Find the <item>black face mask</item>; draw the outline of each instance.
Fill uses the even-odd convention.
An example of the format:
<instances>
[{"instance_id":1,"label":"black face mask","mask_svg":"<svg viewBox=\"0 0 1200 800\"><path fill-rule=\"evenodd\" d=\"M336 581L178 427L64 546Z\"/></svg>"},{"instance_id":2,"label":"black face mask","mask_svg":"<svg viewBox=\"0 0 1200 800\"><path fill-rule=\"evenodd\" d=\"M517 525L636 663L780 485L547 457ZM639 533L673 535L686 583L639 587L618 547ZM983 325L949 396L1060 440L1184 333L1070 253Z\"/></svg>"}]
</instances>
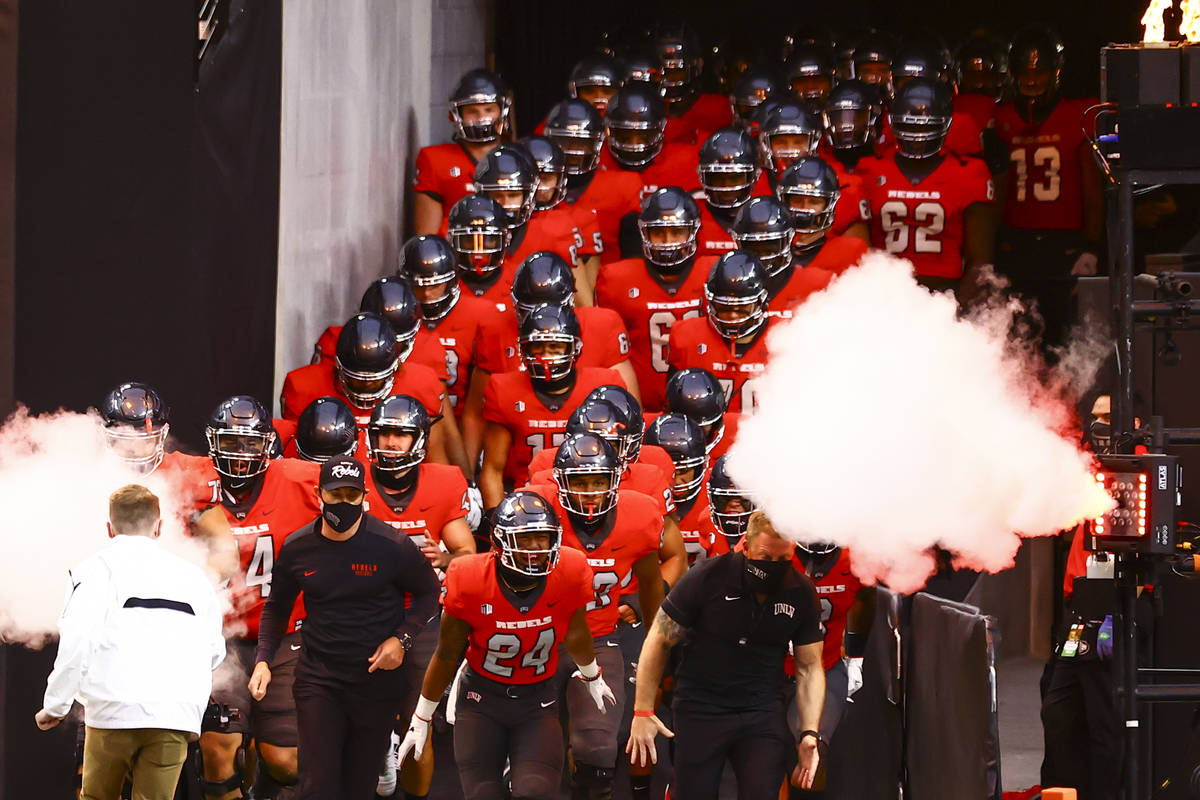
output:
<instances>
[{"instance_id":1,"label":"black face mask","mask_svg":"<svg viewBox=\"0 0 1200 800\"><path fill-rule=\"evenodd\" d=\"M1111 433L1111 425L1095 420L1090 424L1087 434L1087 439L1095 453L1100 454L1108 454L1112 452Z\"/></svg>"},{"instance_id":2,"label":"black face mask","mask_svg":"<svg viewBox=\"0 0 1200 800\"><path fill-rule=\"evenodd\" d=\"M361 518L363 511L363 503L338 502L340 503L322 503L322 516L326 524L335 531L339 533L345 533Z\"/></svg>"},{"instance_id":3,"label":"black face mask","mask_svg":"<svg viewBox=\"0 0 1200 800\"><path fill-rule=\"evenodd\" d=\"M756 560L747 558L745 562L746 567L746 581L749 588L756 593L768 594L782 581L791 565L789 561Z\"/></svg>"}]
</instances>

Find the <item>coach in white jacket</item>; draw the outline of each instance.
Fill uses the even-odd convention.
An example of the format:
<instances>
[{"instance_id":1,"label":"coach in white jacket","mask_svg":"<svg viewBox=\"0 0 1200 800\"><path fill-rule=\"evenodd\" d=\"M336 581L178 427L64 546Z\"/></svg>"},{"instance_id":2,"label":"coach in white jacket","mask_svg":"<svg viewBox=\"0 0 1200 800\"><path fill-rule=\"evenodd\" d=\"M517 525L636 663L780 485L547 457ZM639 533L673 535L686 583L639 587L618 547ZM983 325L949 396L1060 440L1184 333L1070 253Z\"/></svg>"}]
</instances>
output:
<instances>
[{"instance_id":1,"label":"coach in white jacket","mask_svg":"<svg viewBox=\"0 0 1200 800\"><path fill-rule=\"evenodd\" d=\"M156 540L162 530L158 498L146 488L135 484L121 488L110 497L108 546L70 571L70 586L59 626L59 650L36 721L43 730L57 726L77 697L84 707L85 737L81 799L116 800L127 776L132 780L134 798L171 800L190 741L196 739L212 688L212 672L226 656L220 607L212 583L201 568L165 551Z\"/></svg>"}]
</instances>

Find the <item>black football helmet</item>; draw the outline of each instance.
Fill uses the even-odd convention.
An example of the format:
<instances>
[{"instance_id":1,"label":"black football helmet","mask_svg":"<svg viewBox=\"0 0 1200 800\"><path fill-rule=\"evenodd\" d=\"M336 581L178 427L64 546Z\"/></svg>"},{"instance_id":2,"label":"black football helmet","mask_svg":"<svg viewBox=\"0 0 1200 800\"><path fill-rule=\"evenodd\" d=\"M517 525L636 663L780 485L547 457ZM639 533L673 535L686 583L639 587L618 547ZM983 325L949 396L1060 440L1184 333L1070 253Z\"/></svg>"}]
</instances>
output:
<instances>
[{"instance_id":1,"label":"black football helmet","mask_svg":"<svg viewBox=\"0 0 1200 800\"><path fill-rule=\"evenodd\" d=\"M612 97L624 82L624 66L612 55L605 53L596 53L584 57L573 67L568 80L568 91L571 97L582 99L592 104L602 116L605 114Z\"/></svg>"},{"instance_id":2,"label":"black football helmet","mask_svg":"<svg viewBox=\"0 0 1200 800\"><path fill-rule=\"evenodd\" d=\"M625 465L607 439L593 433L577 433L568 435L555 454L552 473L558 489L558 500L569 513L583 517L589 522L608 513L616 506L620 481ZM593 485L589 478L606 478L606 483Z\"/></svg>"},{"instance_id":3,"label":"black football helmet","mask_svg":"<svg viewBox=\"0 0 1200 800\"><path fill-rule=\"evenodd\" d=\"M557 566L562 538L562 527L551 504L540 495L530 491L516 491L506 496L496 507L492 515L491 534L500 566L521 577L546 577ZM548 540L548 545L543 547L531 546L540 542L530 542L530 538Z\"/></svg>"},{"instance_id":4,"label":"black football helmet","mask_svg":"<svg viewBox=\"0 0 1200 800\"><path fill-rule=\"evenodd\" d=\"M557 103L548 114L544 129L545 135L562 150L566 163L565 170L568 175L589 174L597 168L605 137L604 117L587 101L576 98L570 98Z\"/></svg>"},{"instance_id":5,"label":"black football helmet","mask_svg":"<svg viewBox=\"0 0 1200 800\"><path fill-rule=\"evenodd\" d=\"M716 527L726 538L731 548L745 533L749 518L756 508L755 502L749 493L739 488L728 473L727 466L728 453L715 461L710 471L707 486L711 520Z\"/></svg>"},{"instance_id":6,"label":"black football helmet","mask_svg":"<svg viewBox=\"0 0 1200 800\"><path fill-rule=\"evenodd\" d=\"M878 88L856 79L839 81L828 98L823 115L824 127L834 149L850 149L865 146L874 134L882 113L882 105Z\"/></svg>"},{"instance_id":7,"label":"black football helmet","mask_svg":"<svg viewBox=\"0 0 1200 800\"><path fill-rule=\"evenodd\" d=\"M538 187L535 197L534 206L536 210L545 210L555 207L565 198L568 188L566 177L566 159L561 149L546 136L532 135L522 139L521 143L537 165L539 176Z\"/></svg>"},{"instance_id":8,"label":"black football helmet","mask_svg":"<svg viewBox=\"0 0 1200 800\"><path fill-rule=\"evenodd\" d=\"M506 212L502 206L486 194L473 193L465 196L455 203L448 216L448 239L457 256L457 264L461 274L480 281L486 280L501 269L510 237L510 228Z\"/></svg>"},{"instance_id":9,"label":"black football helmet","mask_svg":"<svg viewBox=\"0 0 1200 800\"><path fill-rule=\"evenodd\" d=\"M654 49L648 46L639 46L631 49L622 55L622 60L624 67L624 81L622 86L632 82L649 84L661 93L663 77L662 66Z\"/></svg>"},{"instance_id":10,"label":"black football helmet","mask_svg":"<svg viewBox=\"0 0 1200 800\"><path fill-rule=\"evenodd\" d=\"M950 65L948 54L939 48L929 43L914 42L905 44L898 49L892 63L893 86L897 92L910 80L917 77L928 77L947 82L950 76Z\"/></svg>"},{"instance_id":11,"label":"black football helmet","mask_svg":"<svg viewBox=\"0 0 1200 800\"><path fill-rule=\"evenodd\" d=\"M169 427L169 411L161 397L153 387L141 382L126 382L116 387L106 395L99 408L105 442L115 455L137 474L145 475L154 471L163 459Z\"/></svg>"},{"instance_id":12,"label":"black football helmet","mask_svg":"<svg viewBox=\"0 0 1200 800\"><path fill-rule=\"evenodd\" d=\"M379 315L388 321L396 335L396 354L400 361L404 363L412 352L422 319L420 305L412 288L408 283L395 277L382 277L372 282L362 296L360 303L360 311Z\"/></svg>"},{"instance_id":13,"label":"black football helmet","mask_svg":"<svg viewBox=\"0 0 1200 800\"><path fill-rule=\"evenodd\" d=\"M512 297L519 325L535 307L543 304L562 305L574 305L575 279L571 268L562 257L552 251L537 251L529 256L518 268L513 280Z\"/></svg>"},{"instance_id":14,"label":"black football helmet","mask_svg":"<svg viewBox=\"0 0 1200 800\"><path fill-rule=\"evenodd\" d=\"M686 368L675 372L667 379L664 403L667 411L685 415L699 426L705 437L705 452L709 453L723 437L725 430L724 416L728 404L720 381L710 372L702 368Z\"/></svg>"},{"instance_id":15,"label":"black football helmet","mask_svg":"<svg viewBox=\"0 0 1200 800\"><path fill-rule=\"evenodd\" d=\"M893 94L893 88L891 64L894 58L895 48L890 38L883 34L876 32L863 37L856 46L853 57L855 78L878 88L883 98L890 99Z\"/></svg>"},{"instance_id":16,"label":"black football helmet","mask_svg":"<svg viewBox=\"0 0 1200 800\"><path fill-rule=\"evenodd\" d=\"M686 25L671 25L662 27L657 33L654 45L662 70L662 84L663 96L670 105L687 99L696 91L702 68L701 51L698 39L693 31Z\"/></svg>"},{"instance_id":17,"label":"black football helmet","mask_svg":"<svg viewBox=\"0 0 1200 800\"><path fill-rule=\"evenodd\" d=\"M463 141L474 143L486 143L498 140L507 130L510 124L512 97L510 89L499 75L482 69L473 69L464 74L451 92L450 101L450 116L455 128L455 137ZM466 110L468 106L495 104L498 108L497 113L476 115Z\"/></svg>"},{"instance_id":18,"label":"black football helmet","mask_svg":"<svg viewBox=\"0 0 1200 800\"><path fill-rule=\"evenodd\" d=\"M783 201L773 196L758 196L750 199L738 212L730 234L739 249L753 254L761 261L768 277L773 277L784 271L792 262L791 246L796 232L791 213Z\"/></svg>"},{"instance_id":19,"label":"black football helmet","mask_svg":"<svg viewBox=\"0 0 1200 800\"><path fill-rule=\"evenodd\" d=\"M408 395L398 394L386 398L375 407L367 427L367 453L378 479L388 488L402 490L411 486L411 481L415 474L412 469L422 463L426 456L432 421L424 406L416 399ZM412 437L407 447L399 448L389 434Z\"/></svg>"},{"instance_id":20,"label":"black football helmet","mask_svg":"<svg viewBox=\"0 0 1200 800\"><path fill-rule=\"evenodd\" d=\"M338 337L335 352L335 374L339 388L354 405L363 409L371 408L382 398L390 395L399 362L396 347L396 334L386 319L378 314L362 312L347 321Z\"/></svg>"},{"instance_id":21,"label":"black football helmet","mask_svg":"<svg viewBox=\"0 0 1200 800\"><path fill-rule=\"evenodd\" d=\"M762 262L752 254L738 249L722 255L713 266L705 284L705 296L708 322L721 337L734 341L754 334L767 324L768 293L766 283L767 275Z\"/></svg>"},{"instance_id":22,"label":"black football helmet","mask_svg":"<svg viewBox=\"0 0 1200 800\"><path fill-rule=\"evenodd\" d=\"M738 208L751 198L759 174L757 145L751 135L744 130L731 127L716 131L699 148L698 177L708 203L713 207L727 209Z\"/></svg>"},{"instance_id":23,"label":"black football helmet","mask_svg":"<svg viewBox=\"0 0 1200 800\"><path fill-rule=\"evenodd\" d=\"M614 444L618 454L627 465L638 459L645 429L645 423L642 409L636 398L624 387L614 384L605 384L591 391L584 401L601 400L613 405L625 420L626 428Z\"/></svg>"},{"instance_id":24,"label":"black football helmet","mask_svg":"<svg viewBox=\"0 0 1200 800\"><path fill-rule=\"evenodd\" d=\"M638 225L644 258L664 273L677 271L694 256L697 250L700 224L700 210L690 194L678 187L668 186L657 190L643 201L638 220Z\"/></svg>"},{"instance_id":25,"label":"black football helmet","mask_svg":"<svg viewBox=\"0 0 1200 800\"><path fill-rule=\"evenodd\" d=\"M568 435L579 433L594 433L609 441L625 465L630 461L630 453L637 453L640 446L640 439L634 436L628 411L624 407L599 397L589 397L576 407L568 418L565 430Z\"/></svg>"},{"instance_id":26,"label":"black football helmet","mask_svg":"<svg viewBox=\"0 0 1200 800\"><path fill-rule=\"evenodd\" d=\"M357 424L353 411L342 401L335 397L321 397L311 402L299 415L295 437L297 451L303 460L321 463L335 457L352 456L357 448Z\"/></svg>"},{"instance_id":27,"label":"black football helmet","mask_svg":"<svg viewBox=\"0 0 1200 800\"><path fill-rule=\"evenodd\" d=\"M1062 71L1064 64L1064 47L1061 39L1054 31L1041 27L1036 26L1026 28L1016 34L1009 45L1008 63L1012 84L1012 94L1018 109L1027 117L1036 111L1053 107L1057 100L1061 86Z\"/></svg>"},{"instance_id":28,"label":"black football helmet","mask_svg":"<svg viewBox=\"0 0 1200 800\"><path fill-rule=\"evenodd\" d=\"M785 72L791 94L796 100L821 105L828 96L834 85L837 68L836 56L831 46L814 43L800 45L795 48L785 64Z\"/></svg>"},{"instance_id":29,"label":"black football helmet","mask_svg":"<svg viewBox=\"0 0 1200 800\"><path fill-rule=\"evenodd\" d=\"M928 77L919 77L908 80L898 92L889 109L888 119L896 140L897 149L906 157L918 159L936 156L941 150L951 125L953 111L951 91L942 81Z\"/></svg>"},{"instance_id":30,"label":"black football helmet","mask_svg":"<svg viewBox=\"0 0 1200 800\"><path fill-rule=\"evenodd\" d=\"M778 98L782 91L783 81L768 67L750 67L735 84L730 98L733 110L733 124L739 127L757 133L757 115L763 104Z\"/></svg>"},{"instance_id":31,"label":"black football helmet","mask_svg":"<svg viewBox=\"0 0 1200 800\"><path fill-rule=\"evenodd\" d=\"M476 191L488 195L505 209L508 229L513 230L525 224L532 216L539 179L539 170L528 152L520 144L503 144L486 154L477 164L474 176Z\"/></svg>"},{"instance_id":32,"label":"black football helmet","mask_svg":"<svg viewBox=\"0 0 1200 800\"><path fill-rule=\"evenodd\" d=\"M1007 59L998 46L988 38L981 36L975 36L964 42L957 51L955 61L959 91L964 94L982 94L998 101L1003 97L1008 85L1008 66Z\"/></svg>"},{"instance_id":33,"label":"black football helmet","mask_svg":"<svg viewBox=\"0 0 1200 800\"><path fill-rule=\"evenodd\" d=\"M840 197L840 188L836 172L820 157L815 155L798 159L780 176L776 186L776 193L779 199L789 209L796 234L823 234L828 232L833 224L837 204Z\"/></svg>"},{"instance_id":34,"label":"black football helmet","mask_svg":"<svg viewBox=\"0 0 1200 800\"><path fill-rule=\"evenodd\" d=\"M247 395L235 395L221 402L212 412L205 430L209 455L226 488L238 490L266 471L277 436L266 408L256 399Z\"/></svg>"},{"instance_id":35,"label":"black football helmet","mask_svg":"<svg viewBox=\"0 0 1200 800\"><path fill-rule=\"evenodd\" d=\"M761 119L759 141L762 164L774 176L780 175L797 157L815 154L824 131L820 117L806 104L789 99L767 105Z\"/></svg>"},{"instance_id":36,"label":"black football helmet","mask_svg":"<svg viewBox=\"0 0 1200 800\"><path fill-rule=\"evenodd\" d=\"M573 306L544 304L531 309L519 325L519 337L518 342L521 359L531 379L544 382L554 382L567 379L572 373L582 349L582 341L579 324ZM553 352L547 352L547 346L553 346Z\"/></svg>"},{"instance_id":37,"label":"black football helmet","mask_svg":"<svg viewBox=\"0 0 1200 800\"><path fill-rule=\"evenodd\" d=\"M435 322L445 317L454 308L460 296L460 289L456 265L458 256L450 243L440 236L423 234L412 237L403 245L400 253L397 275L411 285L421 305L421 315L426 321ZM440 286L441 294L435 294Z\"/></svg>"},{"instance_id":38,"label":"black football helmet","mask_svg":"<svg viewBox=\"0 0 1200 800\"><path fill-rule=\"evenodd\" d=\"M634 168L649 164L663 149L666 121L666 110L662 98L654 88L643 83L634 82L616 92L609 105L605 121L608 147L613 158L623 167Z\"/></svg>"},{"instance_id":39,"label":"black football helmet","mask_svg":"<svg viewBox=\"0 0 1200 800\"><path fill-rule=\"evenodd\" d=\"M704 484L707 461L707 442L703 432L696 422L681 413L667 412L656 418L647 429L645 436L645 444L658 446L667 451L675 465L673 488L673 496L676 503L687 503L694 499L700 492Z\"/></svg>"}]
</instances>

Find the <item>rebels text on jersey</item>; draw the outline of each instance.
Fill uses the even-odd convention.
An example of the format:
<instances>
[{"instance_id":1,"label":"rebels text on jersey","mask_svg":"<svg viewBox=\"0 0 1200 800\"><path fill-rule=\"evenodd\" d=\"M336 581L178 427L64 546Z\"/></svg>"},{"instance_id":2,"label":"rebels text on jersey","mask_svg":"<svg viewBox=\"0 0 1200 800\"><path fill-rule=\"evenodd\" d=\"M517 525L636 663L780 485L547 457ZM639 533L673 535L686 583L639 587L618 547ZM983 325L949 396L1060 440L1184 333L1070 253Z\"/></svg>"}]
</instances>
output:
<instances>
[{"instance_id":1,"label":"rebels text on jersey","mask_svg":"<svg viewBox=\"0 0 1200 800\"><path fill-rule=\"evenodd\" d=\"M353 411L360 429L369 423L372 410L360 408L343 393L334 375L334 363L327 362L294 369L287 374L281 396L281 408L285 419L296 420L307 405L319 397L332 396L343 400ZM416 398L425 408L431 418L439 416L445 392L445 386L432 369L423 364L402 363L396 373L390 395L405 394Z\"/></svg>"},{"instance_id":2,"label":"rebels text on jersey","mask_svg":"<svg viewBox=\"0 0 1200 800\"><path fill-rule=\"evenodd\" d=\"M502 589L497 574L499 564L496 552L463 556L452 561L448 566L443 595L444 612L471 627L466 656L467 665L479 675L505 684L532 684L548 679L557 672L558 643L563 642L573 614L593 600L591 571L583 554L568 548L560 548L558 563L546 578L544 586L533 605L523 612L517 608Z\"/></svg>"},{"instance_id":3,"label":"rebels text on jersey","mask_svg":"<svg viewBox=\"0 0 1200 800\"><path fill-rule=\"evenodd\" d=\"M448 523L467 516L470 506L466 479L458 468L441 464L421 463L418 467L416 489L404 507L400 508L393 503L375 479L374 469L368 469L368 492L363 509L388 525L407 535L418 548L429 542L440 544L442 530Z\"/></svg>"},{"instance_id":4,"label":"rebels text on jersey","mask_svg":"<svg viewBox=\"0 0 1200 800\"><path fill-rule=\"evenodd\" d=\"M736 244L733 240L729 229L716 217L706 201L703 192L692 193L700 212L700 225L697 241L698 243L698 255L719 257L725 253L736 249ZM729 222L732 226L732 217Z\"/></svg>"},{"instance_id":5,"label":"rebels text on jersey","mask_svg":"<svg viewBox=\"0 0 1200 800\"><path fill-rule=\"evenodd\" d=\"M600 367L613 367L629 358L630 346L628 337L620 317L610 309L591 306L574 308L580 327L583 347L578 361L579 366ZM509 313L501 315L492 315L481 329L477 366L492 374L510 371L524 371L525 367L520 356L518 344L519 331L515 314Z\"/></svg>"},{"instance_id":6,"label":"rebels text on jersey","mask_svg":"<svg viewBox=\"0 0 1200 800\"><path fill-rule=\"evenodd\" d=\"M841 659L843 639L847 624L849 611L862 587L861 581L852 573L850 551L843 547L837 561L827 574L814 581L821 609L821 622L825 632L823 651L823 668L827 671ZM802 573L806 573L798 551L793 560L793 566Z\"/></svg>"},{"instance_id":7,"label":"rebels text on jersey","mask_svg":"<svg viewBox=\"0 0 1200 800\"><path fill-rule=\"evenodd\" d=\"M669 344L669 362L672 369L679 370L691 367L700 367L708 370L718 379L724 390L730 411L748 413L754 408L755 380L765 371L768 356L766 342L770 320L749 345L739 344L736 355L731 349L730 342L716 333L706 318L693 318L682 321L672 329Z\"/></svg>"}]
</instances>

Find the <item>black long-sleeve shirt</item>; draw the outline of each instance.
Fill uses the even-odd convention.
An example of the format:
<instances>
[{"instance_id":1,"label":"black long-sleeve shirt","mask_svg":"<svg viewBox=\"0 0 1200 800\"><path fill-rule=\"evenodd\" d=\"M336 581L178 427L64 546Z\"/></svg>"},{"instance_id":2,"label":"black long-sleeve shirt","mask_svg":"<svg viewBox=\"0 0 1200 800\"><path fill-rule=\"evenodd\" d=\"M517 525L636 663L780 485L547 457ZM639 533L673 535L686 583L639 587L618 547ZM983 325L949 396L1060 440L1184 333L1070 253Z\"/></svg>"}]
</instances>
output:
<instances>
[{"instance_id":1,"label":"black long-sleeve shirt","mask_svg":"<svg viewBox=\"0 0 1200 800\"><path fill-rule=\"evenodd\" d=\"M303 591L307 617L300 628L302 648L297 674L313 682L341 685L367 680L368 660L382 641L391 636L416 635L437 612L439 583L426 557L406 536L365 512L358 531L346 541L334 541L322 535L320 517L287 537L273 569L270 594L262 613L255 661L272 661L299 593ZM412 596L409 608L405 610L405 595Z\"/></svg>"}]
</instances>

